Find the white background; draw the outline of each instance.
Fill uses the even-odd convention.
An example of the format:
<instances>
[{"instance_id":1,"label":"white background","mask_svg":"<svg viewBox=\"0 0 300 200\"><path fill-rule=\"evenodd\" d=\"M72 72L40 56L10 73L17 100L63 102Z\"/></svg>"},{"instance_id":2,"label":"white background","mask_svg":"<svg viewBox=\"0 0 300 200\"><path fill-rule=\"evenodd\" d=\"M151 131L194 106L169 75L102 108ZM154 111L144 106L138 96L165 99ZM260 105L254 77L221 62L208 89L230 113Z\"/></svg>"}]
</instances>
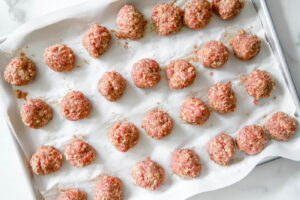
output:
<instances>
[{"instance_id":1,"label":"white background","mask_svg":"<svg viewBox=\"0 0 300 200\"><path fill-rule=\"evenodd\" d=\"M209 199L252 199L282 199L287 197L291 200L300 198L300 163L282 159L277 160L258 167L243 180L229 187L216 191L204 193L197 196L192 200ZM299 11L300 5L300 0L288 0L284 1L278 0L267 0L281 42L285 53L299 93L300 91L300 79L298 78L300 74L300 26L299 19L300 15ZM0 140L1 151L0 152L0 185L1 199L23 199L21 200L34 199L30 195L29 188L26 187L24 173L21 167L22 163L18 158L16 148L12 141L13 139L9 133L3 119L0 118L0 124L2 136ZM23 23L60 8L66 7L87 0L29 0L25 1L19 0L0 0L0 37L7 35L12 32Z\"/></svg>"}]
</instances>

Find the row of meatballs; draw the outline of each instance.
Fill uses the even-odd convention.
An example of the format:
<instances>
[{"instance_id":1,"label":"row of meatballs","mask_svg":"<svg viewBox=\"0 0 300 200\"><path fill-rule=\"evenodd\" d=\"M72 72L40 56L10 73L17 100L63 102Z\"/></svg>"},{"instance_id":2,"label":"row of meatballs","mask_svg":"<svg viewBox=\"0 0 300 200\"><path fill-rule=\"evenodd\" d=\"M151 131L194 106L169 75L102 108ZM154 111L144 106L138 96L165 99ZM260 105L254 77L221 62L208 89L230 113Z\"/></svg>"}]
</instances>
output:
<instances>
[{"instance_id":1,"label":"row of meatballs","mask_svg":"<svg viewBox=\"0 0 300 200\"><path fill-rule=\"evenodd\" d=\"M9 83L15 86L20 86L28 84L34 80L36 67L33 61L26 56L13 58L4 70L4 79ZM198 51L195 51L195 57L201 62L204 67L211 68L220 68L228 61L229 55L229 49L221 42L212 40L202 46ZM160 68L158 63L154 60L148 58L146 59L142 59L134 64L131 72L132 78L136 86L140 88L150 88L157 84L160 80L160 73L159 75ZM56 45L46 48L44 55L44 62L52 69L59 72L72 70L75 64L75 56L73 50L66 45L56 44ZM188 86L193 83L196 73L195 67L191 65L188 61L182 60L178 60L176 61L172 61L166 69L166 73L169 83L170 88L175 89L181 89ZM255 57L260 52L261 44L261 40L255 35L250 35L242 30L237 36L230 41L231 46L235 55L242 60L249 60Z\"/></svg>"},{"instance_id":2,"label":"row of meatballs","mask_svg":"<svg viewBox=\"0 0 300 200\"><path fill-rule=\"evenodd\" d=\"M211 7L209 2L205 0L194 0L186 5L184 12L172 3L165 3L159 4L153 7L151 16L153 21L156 25L159 35L166 35L177 32L182 27L182 19L187 26L194 29L202 28L208 23L211 17ZM131 5L126 5L121 8L118 14L116 22L118 29L117 37L133 39L138 39L143 37L146 22L143 15L135 8ZM35 73L35 65L29 58L14 58L7 66L4 73L4 77L6 81L14 85L19 86L30 83L34 79ZM45 49L44 56L44 62L53 70L58 72L69 71L73 69L75 62L75 56L73 50L67 46L62 44L57 44ZM96 58L100 56L108 49L111 42L112 36L106 27L95 24L86 32L82 39L82 43L85 48L92 57ZM229 51L222 43L216 41L212 41L207 44L196 54L202 62L205 67L220 68L228 59ZM256 56L260 49L261 42L256 35L247 35L245 31L242 32L233 40L230 43L236 56L243 60L249 60ZM244 6L244 0L213 0L213 10L225 20L231 19L237 15Z\"/></svg>"},{"instance_id":3,"label":"row of meatballs","mask_svg":"<svg viewBox=\"0 0 300 200\"><path fill-rule=\"evenodd\" d=\"M210 140L206 147L209 157L217 164L224 165L228 165L235 154L236 150L235 145L240 150L249 155L254 155L259 153L265 148L267 141L267 137L264 129L269 132L270 136L277 140L285 141L291 138L298 126L296 120L285 113L281 112L277 112L270 117L264 127L253 125L246 126L240 130L235 140L229 135L222 133ZM165 172L162 166L149 158L136 164L132 170L132 177L138 186L150 190L155 190L164 182L165 176ZM196 152L190 149L181 149L172 154L172 159L170 167L173 173L181 178L190 179L199 176L201 169L200 159ZM51 146L41 146L32 157L30 163L35 174L49 174L59 170L62 164L62 154L55 148ZM129 122L119 122L109 132L111 140L118 150L123 152L127 151L137 143L138 139L138 130L135 125ZM94 149L87 143L79 139L75 139L65 147L65 157L73 166L82 167L89 165L95 160L96 154ZM122 183L119 178L111 176L105 176L94 186L94 200L107 199L122 199ZM173 128L170 119L166 119L152 118L160 123L151 123L144 120L142 124L150 125L152 131L156 129L168 131L163 128L168 126L168 130ZM76 197L79 199L86 199L86 194L82 191L78 189L69 189L61 194L57 199L61 200L67 197ZM161 113L157 110L152 112Z\"/></svg>"},{"instance_id":4,"label":"row of meatballs","mask_svg":"<svg viewBox=\"0 0 300 200\"><path fill-rule=\"evenodd\" d=\"M25 125L31 128L38 129L49 123L53 117L53 112L51 108L47 103L40 99L31 99L22 105L20 113L21 118ZM79 91L71 91L62 98L60 105L60 109L62 116L69 120L74 121L81 120L87 117L90 113L91 108L89 100L85 97L83 93ZM208 94L208 101L211 108L216 111L223 114L226 113L234 112L236 108L236 104L237 100L234 91L232 90L230 82L224 83L220 82L209 89ZM255 98L254 102L256 103L258 99L265 97L269 97L274 87L275 82L267 72L260 70L254 70L244 81L248 94ZM182 105L180 111L180 118L186 123L200 126L206 122L210 116L210 112L207 106L198 98L188 98ZM108 101L117 101L122 95L125 89L126 83L125 79L118 73L114 71L110 72L106 72L102 78L98 81L98 90ZM170 82L170 87L173 86L174 81ZM183 83L180 85L187 85L187 83L179 82L175 83ZM151 85L154 82L148 81ZM185 60L179 60L180 63ZM158 138L153 136L152 136L154 138Z\"/></svg>"},{"instance_id":5,"label":"row of meatballs","mask_svg":"<svg viewBox=\"0 0 300 200\"><path fill-rule=\"evenodd\" d=\"M169 87L172 89L182 89L188 87L194 82L196 75L196 69L192 64L185 60L171 61L170 65L165 68L166 76L169 81ZM161 80L159 64L154 59L147 58L140 60L134 64L131 73L134 84L140 88L149 88L154 86ZM4 79L8 82L14 85L22 85L30 83L33 79L35 74L35 65L28 57L18 57L13 59L7 66L4 72ZM33 100L26 103L21 111L21 115L23 120L26 125L32 128L39 128L47 124L52 118L51 108L40 100ZM90 111L90 105L88 101L81 92L74 91L67 94L63 99L61 105L61 112L67 119L75 121L87 117ZM218 68L225 64L228 59L228 48L224 46L221 42L215 41L210 41L195 53L206 67ZM106 72L98 82L98 92L110 101L117 101L122 95L126 88L126 80L117 72L114 71L110 72ZM255 104L261 97L268 97L273 89L275 83L272 78L267 72L259 70L255 70L245 81L248 94L255 97ZM221 83L210 89L209 98L211 107L221 113L234 112L236 99L234 94L230 87L230 84L223 84ZM236 37L232 42L245 51L247 56L251 55L252 59L259 52L261 40L258 39L256 35L248 36L243 32ZM49 49L59 49L65 52L74 52L64 45L58 48L59 44ZM68 56L63 56L59 61L71 59L75 59L73 53ZM255 40L255 48L248 43ZM74 61L60 62L61 63L73 63L74 65ZM217 93L221 93L221 95L214 95ZM48 52L49 48L45 51Z\"/></svg>"}]
</instances>

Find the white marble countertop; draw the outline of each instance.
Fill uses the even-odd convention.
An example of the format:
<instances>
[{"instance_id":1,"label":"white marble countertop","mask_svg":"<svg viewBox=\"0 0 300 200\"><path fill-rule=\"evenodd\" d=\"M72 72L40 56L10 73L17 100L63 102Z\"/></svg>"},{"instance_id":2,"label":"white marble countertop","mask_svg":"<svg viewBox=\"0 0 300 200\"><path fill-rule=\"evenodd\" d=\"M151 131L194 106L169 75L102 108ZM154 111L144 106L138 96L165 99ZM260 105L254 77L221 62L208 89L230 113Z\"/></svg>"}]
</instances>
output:
<instances>
[{"instance_id":1,"label":"white marble countertop","mask_svg":"<svg viewBox=\"0 0 300 200\"><path fill-rule=\"evenodd\" d=\"M246 199L260 199L269 200L284 199L295 200L300 198L300 162L296 162L284 159L279 159L257 167L245 178L241 181L229 187L220 190L204 193L190 199L192 200L229 199L233 200ZM300 15L299 9L300 5L300 0L288 0L284 1L278 0L267 0L270 11L284 51L299 95L300 93L300 58L300 25L299 21ZM0 124L2 136L0 142L1 149L0 154L0 183L1 199L22 199L24 200L35 199L31 196L30 189L26 187L24 173L21 166L22 162L17 156L17 150L12 138L4 121L0 117ZM30 20L51 12L58 9L86 1L87 0L28 0L24 1L20 0L0 0L0 38L11 33L20 25Z\"/></svg>"}]
</instances>

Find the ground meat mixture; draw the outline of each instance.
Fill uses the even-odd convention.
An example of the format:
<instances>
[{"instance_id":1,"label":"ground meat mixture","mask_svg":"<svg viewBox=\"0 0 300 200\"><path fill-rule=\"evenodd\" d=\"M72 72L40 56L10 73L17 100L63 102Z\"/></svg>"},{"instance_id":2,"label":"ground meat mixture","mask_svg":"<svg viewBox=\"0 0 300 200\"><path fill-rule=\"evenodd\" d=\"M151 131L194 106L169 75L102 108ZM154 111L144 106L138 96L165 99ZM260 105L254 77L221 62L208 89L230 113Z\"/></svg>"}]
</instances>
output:
<instances>
[{"instance_id":1,"label":"ground meat mixture","mask_svg":"<svg viewBox=\"0 0 300 200\"><path fill-rule=\"evenodd\" d=\"M231 88L231 83L229 82L227 83L219 83L209 89L208 96L208 100L211 107L216 111L222 114L227 113L234 112L236 108L236 98L234 93L232 89Z\"/></svg>"},{"instance_id":2,"label":"ground meat mixture","mask_svg":"<svg viewBox=\"0 0 300 200\"><path fill-rule=\"evenodd\" d=\"M77 189L69 189L65 191L59 195L59 197L55 200L87 200L87 198L86 193L81 190Z\"/></svg>"},{"instance_id":3,"label":"ground meat mixture","mask_svg":"<svg viewBox=\"0 0 300 200\"><path fill-rule=\"evenodd\" d=\"M165 173L163 168L157 163L149 158L145 160L140 162L135 165L132 171L132 176L135 182L138 186L152 191L157 189L163 182L165 179Z\"/></svg>"},{"instance_id":4,"label":"ground meat mixture","mask_svg":"<svg viewBox=\"0 0 300 200\"><path fill-rule=\"evenodd\" d=\"M275 83L271 76L265 71L260 70L256 70L252 72L245 81L245 83L246 89L249 95L255 97L254 104L257 104L257 102L259 99L269 97L274 88Z\"/></svg>"},{"instance_id":5,"label":"ground meat mixture","mask_svg":"<svg viewBox=\"0 0 300 200\"><path fill-rule=\"evenodd\" d=\"M47 66L53 70L57 72L70 71L73 69L75 61L75 57L74 53L71 48L67 47L66 45L60 44L56 44L56 45L46 48L44 55L44 61Z\"/></svg>"},{"instance_id":6,"label":"ground meat mixture","mask_svg":"<svg viewBox=\"0 0 300 200\"><path fill-rule=\"evenodd\" d=\"M30 127L31 128L38 129L44 126L50 122L48 121L51 121L53 117L52 109L51 108L47 103L40 99L31 99L26 102L26 103L22 105L20 113L22 120L26 126Z\"/></svg>"},{"instance_id":7,"label":"ground meat mixture","mask_svg":"<svg viewBox=\"0 0 300 200\"><path fill-rule=\"evenodd\" d=\"M119 178L111 176L105 176L95 185L94 190L93 200L121 200L122 198L123 192L123 188L121 180Z\"/></svg>"},{"instance_id":8,"label":"ground meat mixture","mask_svg":"<svg viewBox=\"0 0 300 200\"><path fill-rule=\"evenodd\" d=\"M27 99L28 92L24 92L20 90L15 90L15 94L16 98L20 99L23 98L24 100L28 100Z\"/></svg>"},{"instance_id":9,"label":"ground meat mixture","mask_svg":"<svg viewBox=\"0 0 300 200\"><path fill-rule=\"evenodd\" d=\"M140 88L149 88L154 86L160 81L161 77L159 71L160 71L160 67L158 63L154 60L149 58L145 58L140 60L134 64L131 72L131 76L133 80L135 85Z\"/></svg>"},{"instance_id":10,"label":"ground meat mixture","mask_svg":"<svg viewBox=\"0 0 300 200\"><path fill-rule=\"evenodd\" d=\"M178 60L174 61L171 61L170 65L165 68L166 76L169 81L169 87L172 89L182 89L187 87L193 84L194 81L196 76L196 71L195 67L185 60Z\"/></svg>"},{"instance_id":11,"label":"ground meat mixture","mask_svg":"<svg viewBox=\"0 0 300 200\"><path fill-rule=\"evenodd\" d=\"M201 62L204 67L213 68L219 68L223 66L228 60L229 54L229 49L220 42L212 40L207 43L198 51L196 51L196 56Z\"/></svg>"},{"instance_id":12,"label":"ground meat mixture","mask_svg":"<svg viewBox=\"0 0 300 200\"><path fill-rule=\"evenodd\" d=\"M229 20L235 17L240 13L243 8L245 4L245 1L243 0L212 0L212 10L213 10L215 14L219 15L223 20Z\"/></svg>"},{"instance_id":13,"label":"ground meat mixture","mask_svg":"<svg viewBox=\"0 0 300 200\"><path fill-rule=\"evenodd\" d=\"M189 123L195 125L200 126L205 123L208 119L210 115L210 111L209 110L206 106L200 99L196 98L190 98L186 100L181 107L180 112L180 117L185 123Z\"/></svg>"},{"instance_id":14,"label":"ground meat mixture","mask_svg":"<svg viewBox=\"0 0 300 200\"><path fill-rule=\"evenodd\" d=\"M173 128L173 121L171 117L165 112L161 110L153 109L155 110L150 110L146 115L143 120L141 126L151 138L157 139L161 139L169 135L171 132Z\"/></svg>"},{"instance_id":15,"label":"ground meat mixture","mask_svg":"<svg viewBox=\"0 0 300 200\"><path fill-rule=\"evenodd\" d=\"M123 152L127 152L129 149L134 147L137 143L139 139L139 133L137 128L133 123L127 122L118 122L118 123L114 125L112 129L110 129L109 134L110 139L112 144L120 151Z\"/></svg>"},{"instance_id":16,"label":"ground meat mixture","mask_svg":"<svg viewBox=\"0 0 300 200\"><path fill-rule=\"evenodd\" d=\"M115 71L111 71L113 72L106 72L101 78L98 82L98 89L99 93L103 96L109 101L114 102L120 99L124 92L126 88L126 81L121 74Z\"/></svg>"},{"instance_id":17,"label":"ground meat mixture","mask_svg":"<svg viewBox=\"0 0 300 200\"><path fill-rule=\"evenodd\" d=\"M151 13L151 17L153 22L156 26L158 34L161 35L166 35L173 34L177 32L181 29L182 25L183 11L172 3L160 3L162 4L158 4L152 8Z\"/></svg>"},{"instance_id":18,"label":"ground meat mixture","mask_svg":"<svg viewBox=\"0 0 300 200\"><path fill-rule=\"evenodd\" d=\"M78 167L84 167L91 164L95 159L96 157L96 153L93 147L80 139L75 139L65 147L65 151L64 154L66 158L66 160L70 162L73 166Z\"/></svg>"},{"instance_id":19,"label":"ground meat mixture","mask_svg":"<svg viewBox=\"0 0 300 200\"><path fill-rule=\"evenodd\" d=\"M46 175L57 171L61 168L62 164L62 154L55 148L51 146L41 146L32 157L30 161L30 164L34 173L37 175Z\"/></svg>"},{"instance_id":20,"label":"ground meat mixture","mask_svg":"<svg viewBox=\"0 0 300 200\"><path fill-rule=\"evenodd\" d=\"M246 153L246 154L253 155L260 153L265 147L267 142L267 138L265 133L261 126L251 125L249 126L247 126L240 130L240 131L237 137L236 138L236 142L238 149Z\"/></svg>"},{"instance_id":21,"label":"ground meat mixture","mask_svg":"<svg viewBox=\"0 0 300 200\"><path fill-rule=\"evenodd\" d=\"M82 38L82 43L84 47L92 57L97 58L101 56L109 47L112 37L106 27L94 24L91 27Z\"/></svg>"},{"instance_id":22,"label":"ground meat mixture","mask_svg":"<svg viewBox=\"0 0 300 200\"><path fill-rule=\"evenodd\" d=\"M61 101L60 107L61 113L65 118L69 120L74 121L80 120L85 118L89 115L91 108L89 100L79 91L71 91L65 95Z\"/></svg>"},{"instance_id":23,"label":"ground meat mixture","mask_svg":"<svg viewBox=\"0 0 300 200\"><path fill-rule=\"evenodd\" d=\"M265 125L265 128L269 133L271 137L277 140L284 141L285 141L289 140L296 131L298 126L297 121L293 118L288 115L288 114L282 112L278 112L274 114L270 118Z\"/></svg>"},{"instance_id":24,"label":"ground meat mixture","mask_svg":"<svg viewBox=\"0 0 300 200\"><path fill-rule=\"evenodd\" d=\"M188 3L187 3L184 9L184 16L183 21L185 25L192 29L199 29L204 27L209 23L212 16L212 14L210 2L209 2L206 0L194 0Z\"/></svg>"},{"instance_id":25,"label":"ground meat mixture","mask_svg":"<svg viewBox=\"0 0 300 200\"><path fill-rule=\"evenodd\" d=\"M231 46L236 57L242 60L250 60L254 58L260 51L261 47L261 42L262 42L258 37L257 35L248 35L247 36L246 31L241 31L234 39L230 41L230 46Z\"/></svg>"},{"instance_id":26,"label":"ground meat mixture","mask_svg":"<svg viewBox=\"0 0 300 200\"><path fill-rule=\"evenodd\" d=\"M175 174L180 177L185 178L193 178L198 177L202 169L199 157L193 150L187 149L180 149L180 150L173 154L173 160L172 158L171 168L174 174Z\"/></svg>"},{"instance_id":27,"label":"ground meat mixture","mask_svg":"<svg viewBox=\"0 0 300 200\"><path fill-rule=\"evenodd\" d=\"M124 5L120 10L117 16L116 24L118 28L118 37L123 38L128 38L134 40L138 39L143 38L145 26L147 22L144 18L143 14L138 11L134 6L130 5Z\"/></svg>"},{"instance_id":28,"label":"ground meat mixture","mask_svg":"<svg viewBox=\"0 0 300 200\"><path fill-rule=\"evenodd\" d=\"M4 77L5 81L11 84L16 86L20 86L25 85L31 83L35 76L35 71L36 73L35 67L35 63L34 65L33 61L26 57L15 57L17 58L13 58L10 63L6 66L4 73Z\"/></svg>"},{"instance_id":29,"label":"ground meat mixture","mask_svg":"<svg viewBox=\"0 0 300 200\"><path fill-rule=\"evenodd\" d=\"M217 164L224 165L228 165L228 164L231 160L235 154L236 150L234 140L231 136L227 135L228 134L221 133L210 141L207 146L207 151L211 160L215 162Z\"/></svg>"}]
</instances>

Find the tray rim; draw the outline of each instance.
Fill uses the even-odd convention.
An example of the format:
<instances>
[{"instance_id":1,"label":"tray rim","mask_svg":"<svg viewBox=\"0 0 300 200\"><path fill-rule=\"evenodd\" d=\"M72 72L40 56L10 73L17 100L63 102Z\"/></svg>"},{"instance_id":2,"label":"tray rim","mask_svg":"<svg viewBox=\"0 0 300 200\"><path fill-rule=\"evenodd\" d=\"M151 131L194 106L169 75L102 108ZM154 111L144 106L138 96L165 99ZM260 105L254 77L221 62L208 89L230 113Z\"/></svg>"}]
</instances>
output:
<instances>
[{"instance_id":1,"label":"tray rim","mask_svg":"<svg viewBox=\"0 0 300 200\"><path fill-rule=\"evenodd\" d=\"M300 106L299 95L297 91L294 83L293 78L291 75L290 70L285 57L280 40L279 40L277 32L273 22L272 17L269 10L267 0L251 0L251 1L258 13L262 23L266 20L266 24L262 24L262 25L265 29L266 28L270 29L268 30L271 36L274 41L274 43L272 44L266 34L266 38L270 44L271 48L273 52L278 54L278 57L276 57L281 65L281 68L283 69L283 73L287 85L289 89L292 96L292 99L295 105L296 109L296 113L299 117L300 111ZM278 156L274 156L276 157L270 157L270 159L263 160L256 166L260 165L282 158ZM262 18L260 14L262 14L264 18Z\"/></svg>"}]
</instances>

